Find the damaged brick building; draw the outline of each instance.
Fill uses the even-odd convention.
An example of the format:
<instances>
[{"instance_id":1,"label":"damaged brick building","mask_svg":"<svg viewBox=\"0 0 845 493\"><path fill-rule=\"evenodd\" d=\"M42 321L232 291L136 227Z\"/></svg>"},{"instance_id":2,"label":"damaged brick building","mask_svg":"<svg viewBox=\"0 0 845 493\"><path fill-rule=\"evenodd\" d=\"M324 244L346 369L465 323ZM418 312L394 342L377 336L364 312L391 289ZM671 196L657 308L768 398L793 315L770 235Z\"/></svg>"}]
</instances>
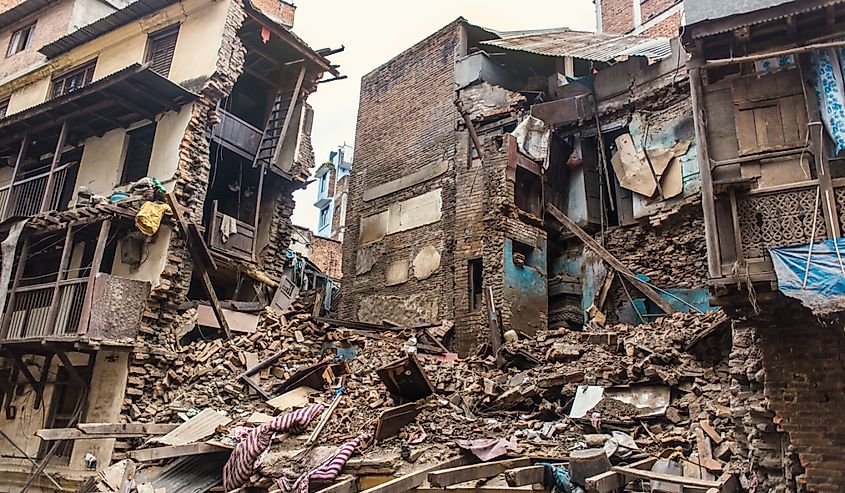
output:
<instances>
[{"instance_id":1,"label":"damaged brick building","mask_svg":"<svg viewBox=\"0 0 845 493\"><path fill-rule=\"evenodd\" d=\"M305 185L315 161L310 142L312 111L306 100L324 75L338 76L337 68L326 58L333 50L315 51L291 31L295 8L287 2L141 0L127 5L81 0L50 2L27 0L0 14L0 36L10 47L0 69L6 77L0 83L0 154L5 163L0 172L0 208L2 212L2 325L0 331L0 432L0 490L50 491L77 487L92 471L109 464L117 445L114 437L78 441L73 433L36 437L39 428L68 429L77 423L147 421L177 412L192 396L176 395L169 372L184 362L176 351L182 338L198 337L196 326L203 325L238 334L258 322L255 313L269 303L280 280L291 235L292 191ZM88 13L58 25L71 11Z\"/></svg>"},{"instance_id":2,"label":"damaged brick building","mask_svg":"<svg viewBox=\"0 0 845 493\"><path fill-rule=\"evenodd\" d=\"M605 231L605 246L662 289L678 290L679 308L689 309L684 303L707 307L702 232L699 209L689 206L697 200L698 181L692 120L681 45L668 39L577 32L564 29L514 33L493 32L459 19L364 77L356 142L356 165L351 176L348 227L344 250L344 294L341 315L375 323L385 318L404 323L455 320L455 346L462 354L472 351L487 325L486 289L492 289L494 305L501 310L503 325L529 335L545 327L581 326L607 275L599 260L547 213L550 204L590 232ZM610 294L601 296L611 318L637 322L637 315L659 314L641 299L626 300L622 283L607 281ZM683 227L655 228L679 210L692 216ZM654 174L637 155L645 148L653 149ZM619 154L626 162L610 162L620 145L632 154ZM529 116L532 128L517 126Z\"/></svg>"}]
</instances>

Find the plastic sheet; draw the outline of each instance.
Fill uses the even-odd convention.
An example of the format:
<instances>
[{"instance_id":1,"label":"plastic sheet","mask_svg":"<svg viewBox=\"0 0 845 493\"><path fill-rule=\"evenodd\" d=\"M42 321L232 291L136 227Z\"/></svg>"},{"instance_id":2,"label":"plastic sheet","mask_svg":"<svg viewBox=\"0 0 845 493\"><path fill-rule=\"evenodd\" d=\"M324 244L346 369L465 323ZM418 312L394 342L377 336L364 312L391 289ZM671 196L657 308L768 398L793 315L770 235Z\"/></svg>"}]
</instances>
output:
<instances>
[{"instance_id":1,"label":"plastic sheet","mask_svg":"<svg viewBox=\"0 0 845 493\"><path fill-rule=\"evenodd\" d=\"M817 314L827 313L845 309L845 237L834 240L828 240L812 244L812 251L809 244L804 245L769 249L778 282L779 290L785 295L800 300L802 304ZM804 284L805 273L807 280Z\"/></svg>"}]
</instances>

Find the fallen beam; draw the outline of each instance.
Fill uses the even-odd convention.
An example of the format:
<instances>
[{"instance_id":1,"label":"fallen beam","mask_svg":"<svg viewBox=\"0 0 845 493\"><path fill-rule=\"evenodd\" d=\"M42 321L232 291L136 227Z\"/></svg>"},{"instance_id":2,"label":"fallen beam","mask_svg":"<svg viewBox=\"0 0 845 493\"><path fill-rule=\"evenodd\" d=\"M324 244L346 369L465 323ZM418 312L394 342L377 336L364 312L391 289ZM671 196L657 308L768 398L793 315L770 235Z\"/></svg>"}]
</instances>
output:
<instances>
[{"instance_id":1,"label":"fallen beam","mask_svg":"<svg viewBox=\"0 0 845 493\"><path fill-rule=\"evenodd\" d=\"M509 469L516 467L522 467L531 465L531 459L527 458L518 458L456 467L434 471L428 474L428 481L432 486L441 487L457 484L472 480L493 477L503 473Z\"/></svg>"},{"instance_id":2,"label":"fallen beam","mask_svg":"<svg viewBox=\"0 0 845 493\"><path fill-rule=\"evenodd\" d=\"M330 486L316 491L315 493L356 493L359 491L358 478L353 476L341 480Z\"/></svg>"},{"instance_id":3,"label":"fallen beam","mask_svg":"<svg viewBox=\"0 0 845 493\"><path fill-rule=\"evenodd\" d=\"M619 490L624 487L627 481L625 476L612 470L587 478L586 481L587 490L591 493L610 493ZM650 469L652 465L656 462L657 458L647 458L631 464L627 467L639 469Z\"/></svg>"},{"instance_id":4,"label":"fallen beam","mask_svg":"<svg viewBox=\"0 0 845 493\"><path fill-rule=\"evenodd\" d=\"M224 448L206 443L194 443L190 444L135 450L128 452L128 457L140 462L146 462L169 458L204 454L225 451L230 449Z\"/></svg>"},{"instance_id":5,"label":"fallen beam","mask_svg":"<svg viewBox=\"0 0 845 493\"><path fill-rule=\"evenodd\" d=\"M505 479L508 485L514 487L531 485L536 484L543 484L545 481L545 467L541 465L528 465L530 466L515 468L505 472Z\"/></svg>"},{"instance_id":6,"label":"fallen beam","mask_svg":"<svg viewBox=\"0 0 845 493\"><path fill-rule=\"evenodd\" d=\"M410 491L414 492L437 493L509 493L515 491L536 492L549 491L547 490L537 490L530 488L518 488L506 487L483 487L475 488L469 487L463 488L459 487L455 488L419 487Z\"/></svg>"},{"instance_id":7,"label":"fallen beam","mask_svg":"<svg viewBox=\"0 0 845 493\"><path fill-rule=\"evenodd\" d=\"M471 459L461 456L453 458L430 467L425 468L407 475L388 481L379 485L362 491L361 493L403 493L419 486L424 483L429 473L435 471L442 469L466 465Z\"/></svg>"},{"instance_id":8,"label":"fallen beam","mask_svg":"<svg viewBox=\"0 0 845 493\"><path fill-rule=\"evenodd\" d=\"M691 490L706 491L714 488L721 492L723 484L718 481L699 479L654 472L648 470L638 469L627 466L614 466L611 471L625 475L625 481L628 482L636 478L645 479L652 481L658 480L683 486L684 491Z\"/></svg>"},{"instance_id":9,"label":"fallen beam","mask_svg":"<svg viewBox=\"0 0 845 493\"><path fill-rule=\"evenodd\" d=\"M628 281L632 283L639 291L653 302L663 311L668 314L674 313L675 311L671 304L666 301L648 284L644 281L640 279L629 269L597 242L587 233L574 222L552 204L546 203L546 211L582 241L583 243L617 271L624 275Z\"/></svg>"},{"instance_id":10,"label":"fallen beam","mask_svg":"<svg viewBox=\"0 0 845 493\"><path fill-rule=\"evenodd\" d=\"M80 423L75 427L87 434L116 434L155 435L161 435L166 434L178 427L181 423Z\"/></svg>"}]
</instances>

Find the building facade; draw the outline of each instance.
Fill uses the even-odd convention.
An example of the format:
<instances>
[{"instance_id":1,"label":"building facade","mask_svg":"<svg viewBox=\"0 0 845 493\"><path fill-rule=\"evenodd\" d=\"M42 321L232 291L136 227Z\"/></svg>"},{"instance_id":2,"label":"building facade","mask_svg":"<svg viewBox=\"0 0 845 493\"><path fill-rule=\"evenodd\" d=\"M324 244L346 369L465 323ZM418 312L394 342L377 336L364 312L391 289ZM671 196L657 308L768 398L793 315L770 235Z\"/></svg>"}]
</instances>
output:
<instances>
[{"instance_id":1,"label":"building facade","mask_svg":"<svg viewBox=\"0 0 845 493\"><path fill-rule=\"evenodd\" d=\"M314 160L310 144L311 110L306 100L324 73L338 74L328 60L292 33L293 6L287 3L201 0L137 2L124 6L106 2L95 10L91 1L47 2L28 0L0 15L0 37L11 52L0 64L5 115L0 121L2 235L2 325L0 329L1 429L8 439L0 442L0 490L46 491L74 489L94 471L107 467L122 447L114 437L86 439L39 430L66 429L80 423L173 422L179 409L193 404L171 390L168 369L185 363L177 350L181 337L193 337L186 319L199 306L212 307L220 333L242 330L235 317L227 317L241 302L268 301L280 281L291 233L292 191L306 185ZM36 26L23 42L23 24ZM154 386L138 376L157 376ZM67 12L91 14L87 20Z\"/></svg>"},{"instance_id":2,"label":"building facade","mask_svg":"<svg viewBox=\"0 0 845 493\"><path fill-rule=\"evenodd\" d=\"M594 0L596 7L596 23L598 32L622 34L631 34L647 36L659 36L674 37L679 35L684 15L684 0Z\"/></svg>"},{"instance_id":3,"label":"building facade","mask_svg":"<svg viewBox=\"0 0 845 493\"><path fill-rule=\"evenodd\" d=\"M329 160L322 164L315 172L315 178L318 182L317 197L314 204L318 209L317 235L328 238L342 242L345 230L346 216L348 198L349 182L348 178L352 168L353 151L352 147L344 144L335 151L331 151Z\"/></svg>"}]
</instances>

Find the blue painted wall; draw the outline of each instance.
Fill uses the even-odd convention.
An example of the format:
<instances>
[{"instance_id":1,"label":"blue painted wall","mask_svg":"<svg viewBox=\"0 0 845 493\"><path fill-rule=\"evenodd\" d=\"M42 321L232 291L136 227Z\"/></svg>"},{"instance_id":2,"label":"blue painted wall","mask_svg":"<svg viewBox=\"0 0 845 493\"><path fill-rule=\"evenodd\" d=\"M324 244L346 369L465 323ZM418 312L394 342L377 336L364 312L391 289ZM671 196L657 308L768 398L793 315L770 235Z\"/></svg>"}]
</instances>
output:
<instances>
[{"instance_id":1,"label":"blue painted wall","mask_svg":"<svg viewBox=\"0 0 845 493\"><path fill-rule=\"evenodd\" d=\"M542 326L541 319L545 319L548 312L547 255L547 244L544 238L538 239L539 246L530 248L527 253L524 266L519 266L513 263L514 241L506 237L504 248L504 292L505 302L510 304L511 310L510 326L514 329L531 335Z\"/></svg>"}]
</instances>

